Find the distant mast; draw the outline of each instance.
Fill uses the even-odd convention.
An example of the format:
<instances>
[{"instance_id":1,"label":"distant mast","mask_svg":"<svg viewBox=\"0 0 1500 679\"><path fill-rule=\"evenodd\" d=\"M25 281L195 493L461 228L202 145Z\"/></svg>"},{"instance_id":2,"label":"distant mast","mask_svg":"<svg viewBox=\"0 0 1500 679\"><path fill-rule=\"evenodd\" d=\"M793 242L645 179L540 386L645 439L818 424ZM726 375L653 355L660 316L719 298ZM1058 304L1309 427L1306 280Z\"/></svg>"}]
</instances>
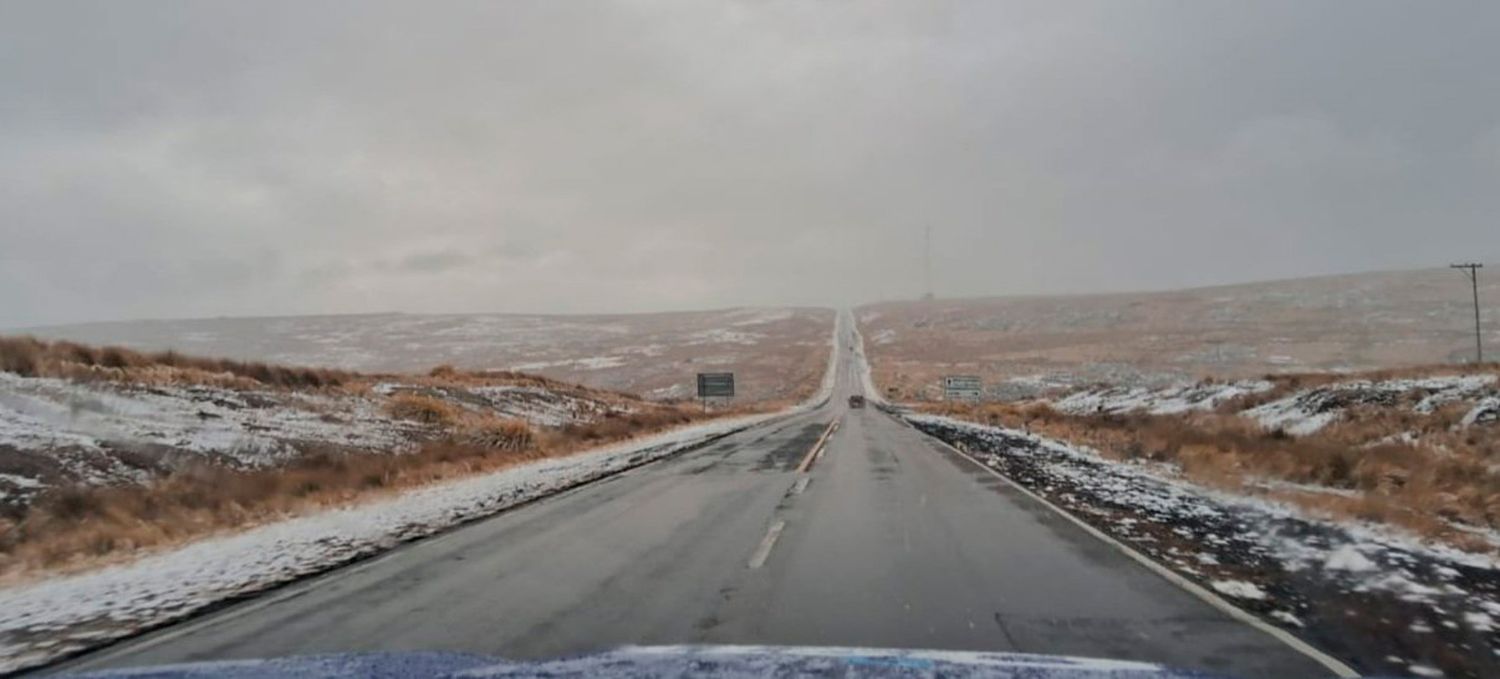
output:
<instances>
[{"instance_id":1,"label":"distant mast","mask_svg":"<svg viewBox=\"0 0 1500 679\"><path fill-rule=\"evenodd\" d=\"M935 299L932 283L931 254L931 242L932 230L930 226L926 226L924 236L924 252L923 256L924 278L924 292L921 300L928 301Z\"/></svg>"}]
</instances>

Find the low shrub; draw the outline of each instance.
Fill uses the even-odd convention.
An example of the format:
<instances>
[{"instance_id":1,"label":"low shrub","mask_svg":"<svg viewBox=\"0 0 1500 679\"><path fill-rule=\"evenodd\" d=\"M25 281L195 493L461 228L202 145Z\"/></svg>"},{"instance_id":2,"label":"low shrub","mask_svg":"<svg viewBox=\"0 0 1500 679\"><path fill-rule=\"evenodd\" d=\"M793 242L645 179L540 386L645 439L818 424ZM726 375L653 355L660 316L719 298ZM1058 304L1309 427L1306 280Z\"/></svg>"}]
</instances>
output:
<instances>
[{"instance_id":1,"label":"low shrub","mask_svg":"<svg viewBox=\"0 0 1500 679\"><path fill-rule=\"evenodd\" d=\"M458 419L457 413L451 405L437 398L417 394L403 393L390 397L385 406L387 413L396 418L445 427L454 425Z\"/></svg>"},{"instance_id":2,"label":"low shrub","mask_svg":"<svg viewBox=\"0 0 1500 679\"><path fill-rule=\"evenodd\" d=\"M484 448L513 452L532 449L536 444L536 438L530 425L523 420L507 419L487 419L476 424L469 426L464 434L463 439L466 443Z\"/></svg>"},{"instance_id":3,"label":"low shrub","mask_svg":"<svg viewBox=\"0 0 1500 679\"><path fill-rule=\"evenodd\" d=\"M1311 509L1393 524L1459 545L1465 533L1452 523L1500 530L1500 461L1494 436L1475 436L1452 427L1467 406L1453 404L1426 415L1409 412L1409 405L1353 407L1344 419L1308 436L1291 436L1278 429L1267 430L1251 419L1220 411L1171 415L1119 414L1069 415L1042 404L988 404L984 405L947 405L930 409L979 423L1031 431L1096 450L1104 456L1122 460L1148 460L1175 464L1186 477L1205 484L1244 492L1263 493L1266 480L1286 482L1295 486L1270 492Z\"/></svg>"}]
</instances>

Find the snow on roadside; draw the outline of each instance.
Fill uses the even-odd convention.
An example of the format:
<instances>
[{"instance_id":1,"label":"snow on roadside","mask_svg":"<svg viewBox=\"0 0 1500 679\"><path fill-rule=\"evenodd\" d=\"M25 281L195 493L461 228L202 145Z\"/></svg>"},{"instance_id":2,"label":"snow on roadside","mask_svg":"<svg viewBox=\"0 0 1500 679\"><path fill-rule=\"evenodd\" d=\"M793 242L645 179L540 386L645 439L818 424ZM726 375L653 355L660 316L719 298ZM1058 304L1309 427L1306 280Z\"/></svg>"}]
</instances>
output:
<instances>
[{"instance_id":1,"label":"snow on roadside","mask_svg":"<svg viewBox=\"0 0 1500 679\"><path fill-rule=\"evenodd\" d=\"M13 671L191 614L214 602L279 584L338 565L550 493L670 454L686 447L773 417L757 415L690 426L645 439L416 490L389 499L270 524L230 536L199 541L173 551L147 556L137 561L85 573L0 589L0 673Z\"/></svg>"},{"instance_id":2,"label":"snow on roadside","mask_svg":"<svg viewBox=\"0 0 1500 679\"><path fill-rule=\"evenodd\" d=\"M1246 495L1213 490L1182 480L1169 465L1128 463L1106 459L1089 449L1025 433L936 416L908 415L907 419L922 430L964 448L982 462L1177 571L1195 577L1237 603L1295 629L1311 628L1384 663L1370 640L1403 648L1406 659L1452 661L1454 648L1475 668L1468 676L1487 676L1500 654L1500 634L1486 621L1500 614L1500 564L1493 556L1463 552L1391 529L1359 522L1314 518L1292 506Z\"/></svg>"},{"instance_id":3,"label":"snow on roadside","mask_svg":"<svg viewBox=\"0 0 1500 679\"><path fill-rule=\"evenodd\" d=\"M1266 593L1259 587L1253 583L1240 580L1216 580L1211 583L1214 590L1231 598L1247 600L1263 600L1267 598Z\"/></svg>"},{"instance_id":4,"label":"snow on roadside","mask_svg":"<svg viewBox=\"0 0 1500 679\"><path fill-rule=\"evenodd\" d=\"M831 359L817 395L785 411L710 421L561 458L552 458L498 472L411 490L388 499L269 524L224 537L203 540L124 564L0 589L0 674L33 666L190 615L214 603L261 590L334 567L561 490L635 466L759 423L814 408L832 396L838 362ZM843 318L833 329L835 358Z\"/></svg>"}]
</instances>

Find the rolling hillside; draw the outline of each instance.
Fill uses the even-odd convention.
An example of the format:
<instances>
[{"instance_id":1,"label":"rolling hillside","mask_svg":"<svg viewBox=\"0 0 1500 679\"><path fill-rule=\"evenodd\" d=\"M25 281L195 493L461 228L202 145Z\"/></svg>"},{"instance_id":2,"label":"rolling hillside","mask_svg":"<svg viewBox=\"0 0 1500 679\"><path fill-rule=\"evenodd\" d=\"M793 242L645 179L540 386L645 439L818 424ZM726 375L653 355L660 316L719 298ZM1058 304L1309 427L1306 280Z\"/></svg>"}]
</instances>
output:
<instances>
[{"instance_id":1,"label":"rolling hillside","mask_svg":"<svg viewBox=\"0 0 1500 679\"><path fill-rule=\"evenodd\" d=\"M943 374L980 374L995 396L1024 396L1040 388L1088 383L1151 384L1212 377L1231 378L1290 372L1349 371L1473 360L1472 305L1468 281L1457 271L1435 269L1358 274L1159 292L1098 295L1009 297L879 303L860 308L857 313L878 384L908 397L935 397L936 382ZM1481 274L1481 299L1487 344L1500 353L1500 277Z\"/></svg>"},{"instance_id":2,"label":"rolling hillside","mask_svg":"<svg viewBox=\"0 0 1500 679\"><path fill-rule=\"evenodd\" d=\"M811 393L825 370L833 316L832 310L787 308L586 316L490 314L443 315L397 314L131 321L19 329L8 333L156 351L170 349L187 353L256 361L378 372L422 372L442 363L463 370L511 370L664 400L692 397L695 372L723 370L736 372L742 401L780 400Z\"/></svg>"}]
</instances>

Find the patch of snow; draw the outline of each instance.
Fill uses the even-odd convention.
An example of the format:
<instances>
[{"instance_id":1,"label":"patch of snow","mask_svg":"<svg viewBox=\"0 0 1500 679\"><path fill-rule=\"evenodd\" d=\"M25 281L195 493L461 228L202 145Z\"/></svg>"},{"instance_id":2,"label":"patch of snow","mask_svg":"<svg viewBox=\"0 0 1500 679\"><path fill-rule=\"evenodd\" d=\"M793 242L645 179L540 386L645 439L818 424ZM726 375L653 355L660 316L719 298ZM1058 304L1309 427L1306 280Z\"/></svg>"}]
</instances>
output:
<instances>
[{"instance_id":1,"label":"patch of snow","mask_svg":"<svg viewBox=\"0 0 1500 679\"><path fill-rule=\"evenodd\" d=\"M767 310L755 310L753 314L748 318L741 320L732 322L731 325L737 327L742 327L767 324L791 319L794 315L790 310L780 309L771 309Z\"/></svg>"},{"instance_id":2,"label":"patch of snow","mask_svg":"<svg viewBox=\"0 0 1500 679\"><path fill-rule=\"evenodd\" d=\"M1429 666L1417 664L1412 664L1407 667L1407 671L1413 675L1419 677L1442 677L1446 675L1440 669Z\"/></svg>"},{"instance_id":3,"label":"patch of snow","mask_svg":"<svg viewBox=\"0 0 1500 679\"><path fill-rule=\"evenodd\" d=\"M1354 489L1336 488L1314 484L1293 482L1280 479L1267 479L1263 478L1245 482L1247 486L1274 491L1288 491L1298 493L1303 493L1323 495L1334 495L1344 497L1358 497L1360 492Z\"/></svg>"},{"instance_id":4,"label":"patch of snow","mask_svg":"<svg viewBox=\"0 0 1500 679\"><path fill-rule=\"evenodd\" d=\"M1346 571L1353 573L1361 573L1375 570L1379 567L1352 545L1344 545L1331 553L1323 565L1326 570Z\"/></svg>"},{"instance_id":5,"label":"patch of snow","mask_svg":"<svg viewBox=\"0 0 1500 679\"><path fill-rule=\"evenodd\" d=\"M1297 616L1290 612L1282 610L1276 610L1269 613L1272 618L1288 625L1299 628L1304 627L1304 623Z\"/></svg>"},{"instance_id":6,"label":"patch of snow","mask_svg":"<svg viewBox=\"0 0 1500 679\"><path fill-rule=\"evenodd\" d=\"M1480 612L1469 612L1464 614L1463 618L1465 623L1471 628L1479 632L1490 632L1496 630L1496 625L1493 617L1486 613Z\"/></svg>"},{"instance_id":7,"label":"patch of snow","mask_svg":"<svg viewBox=\"0 0 1500 679\"><path fill-rule=\"evenodd\" d=\"M570 358L561 360L532 362L511 365L508 369L519 372L533 372L553 368L565 368L591 371L619 367L626 365L625 357L618 356L591 356L593 357Z\"/></svg>"},{"instance_id":8,"label":"patch of snow","mask_svg":"<svg viewBox=\"0 0 1500 679\"><path fill-rule=\"evenodd\" d=\"M491 410L502 416L523 419L534 425L556 427L575 423L591 421L605 412L605 406L599 402L572 397L539 387L515 386L481 386L462 390L481 398Z\"/></svg>"},{"instance_id":9,"label":"patch of snow","mask_svg":"<svg viewBox=\"0 0 1500 679\"><path fill-rule=\"evenodd\" d=\"M738 331L719 328L715 328L688 334L684 344L688 345L711 344L724 344L755 345L766 336L760 333Z\"/></svg>"},{"instance_id":10,"label":"patch of snow","mask_svg":"<svg viewBox=\"0 0 1500 679\"><path fill-rule=\"evenodd\" d=\"M1255 584L1240 580L1216 580L1211 583L1212 588L1219 593L1232 598L1251 600L1263 600L1267 598L1265 593Z\"/></svg>"},{"instance_id":11,"label":"patch of snow","mask_svg":"<svg viewBox=\"0 0 1500 679\"><path fill-rule=\"evenodd\" d=\"M647 392L647 397L656 400L663 400L677 398L684 398L690 394L692 390L686 383L676 383L666 387L656 388Z\"/></svg>"},{"instance_id":12,"label":"patch of snow","mask_svg":"<svg viewBox=\"0 0 1500 679\"><path fill-rule=\"evenodd\" d=\"M1479 401L1461 420L1460 426L1465 428L1480 424L1494 423L1500 420L1500 396L1489 396Z\"/></svg>"},{"instance_id":13,"label":"patch of snow","mask_svg":"<svg viewBox=\"0 0 1500 679\"><path fill-rule=\"evenodd\" d=\"M0 473L0 481L10 485L15 488L24 489L39 489L45 487L46 484L31 478L12 474Z\"/></svg>"}]
</instances>

